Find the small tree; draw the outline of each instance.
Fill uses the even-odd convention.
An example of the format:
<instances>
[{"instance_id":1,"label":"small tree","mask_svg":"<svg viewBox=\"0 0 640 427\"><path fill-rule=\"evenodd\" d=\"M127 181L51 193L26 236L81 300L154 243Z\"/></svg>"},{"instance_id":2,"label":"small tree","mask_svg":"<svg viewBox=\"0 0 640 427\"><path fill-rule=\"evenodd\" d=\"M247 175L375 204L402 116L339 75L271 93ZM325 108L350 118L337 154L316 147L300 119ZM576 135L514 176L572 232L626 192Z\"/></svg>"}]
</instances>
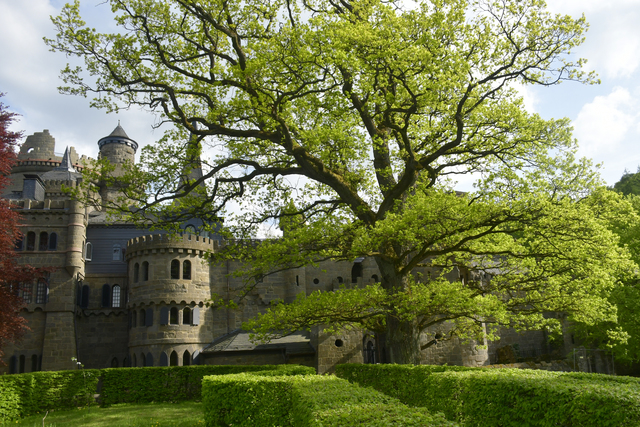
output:
<instances>
[{"instance_id":1,"label":"small tree","mask_svg":"<svg viewBox=\"0 0 640 427\"><path fill-rule=\"evenodd\" d=\"M587 25L584 19L549 15L542 0L439 0L408 2L365 0L172 0L110 0L122 32L104 35L84 26L77 1L52 18L59 35L46 43L54 50L81 57L95 81L87 81L81 67L62 70L63 92L78 95L97 94L91 105L112 110L136 104L160 113L163 119L178 126L142 153L141 164L121 179L122 201L132 201L140 210L111 206L133 219L198 217L215 221L231 200L241 204L241 214L227 214L230 235L248 238L259 224L279 221L286 231L283 239L228 249L226 256L248 260L246 274L257 282L269 272L323 261L373 257L381 273L380 283L360 289L308 296L288 306L280 305L248 326L268 336L271 329L288 330L320 324L366 327L385 336L388 361L416 364L420 359L422 331L445 321L455 322L454 334L472 336L483 333L483 324L525 328L558 327L559 321L543 314L563 311L578 320L615 319L615 311L606 298L620 275L633 267L605 223L623 203L605 190L588 161L574 159L575 148L568 119L548 120L527 112L513 84L552 86L566 80L596 83L595 76L582 73L583 59L572 63L567 54L582 42ZM454 192L455 177L472 174L477 179L474 191L464 194ZM442 276L453 269L472 271L471 280L449 282ZM202 176L188 173L201 153L208 153ZM106 178L95 174L86 183Z\"/></svg>"}]
</instances>

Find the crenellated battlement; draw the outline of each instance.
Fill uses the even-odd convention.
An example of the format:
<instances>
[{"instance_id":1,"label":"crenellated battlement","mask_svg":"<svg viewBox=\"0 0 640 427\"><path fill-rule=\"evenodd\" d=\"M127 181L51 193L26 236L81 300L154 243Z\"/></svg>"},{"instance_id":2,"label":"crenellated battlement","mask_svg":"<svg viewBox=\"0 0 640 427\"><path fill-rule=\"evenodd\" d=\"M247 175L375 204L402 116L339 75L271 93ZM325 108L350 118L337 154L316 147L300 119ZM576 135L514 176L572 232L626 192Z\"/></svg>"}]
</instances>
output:
<instances>
[{"instance_id":1,"label":"crenellated battlement","mask_svg":"<svg viewBox=\"0 0 640 427\"><path fill-rule=\"evenodd\" d=\"M65 210L69 209L70 200L60 200L46 199L42 201L39 201L27 199L18 200L12 201L12 207L17 209L32 210L41 210L45 211L58 210Z\"/></svg>"},{"instance_id":2,"label":"crenellated battlement","mask_svg":"<svg viewBox=\"0 0 640 427\"><path fill-rule=\"evenodd\" d=\"M160 253L177 251L179 252L183 251L187 252L196 251L200 254L206 252L217 252L220 247L220 241L209 238L191 234L174 235L168 234L156 234L136 237L128 241L126 255L127 259L147 253Z\"/></svg>"}]
</instances>

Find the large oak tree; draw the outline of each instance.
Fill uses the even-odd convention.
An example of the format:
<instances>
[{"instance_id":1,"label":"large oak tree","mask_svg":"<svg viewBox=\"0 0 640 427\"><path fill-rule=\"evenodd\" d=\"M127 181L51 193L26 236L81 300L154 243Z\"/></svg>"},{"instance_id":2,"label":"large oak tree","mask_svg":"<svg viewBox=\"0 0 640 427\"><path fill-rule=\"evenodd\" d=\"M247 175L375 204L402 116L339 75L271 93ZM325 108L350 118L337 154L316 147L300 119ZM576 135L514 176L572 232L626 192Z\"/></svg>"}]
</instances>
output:
<instances>
[{"instance_id":1,"label":"large oak tree","mask_svg":"<svg viewBox=\"0 0 640 427\"><path fill-rule=\"evenodd\" d=\"M384 335L388 361L416 364L420 359L422 331L448 321L457 335L484 333L483 326L509 325L520 328L554 327L560 321L544 313L559 312L586 323L615 318L615 310L606 300L621 274L633 267L606 224L617 208L623 216L629 207L604 189L588 161L574 158L576 145L567 119L547 120L526 111L516 85L552 86L568 80L594 84L595 77L582 72L583 60L572 60L571 51L582 42L587 26L585 19L549 14L540 0L433 0L417 1L337 0L109 0L121 32L105 35L85 26L76 1L52 19L58 30L57 39L46 41L53 50L83 58L86 67L67 67L62 73L65 94L95 95L91 105L111 110L135 105L150 109L175 126L157 143L144 149L141 162L124 177L123 199L143 209L129 212L133 216L179 219L190 214L212 220L225 213L233 235L245 238L257 224L280 221L285 237L255 246L239 246L227 254L250 257L246 273L257 280L271 271L332 259L374 258L381 273L380 284L299 298L294 304L277 306L248 326L266 334L319 324L364 327ZM455 193L456 178L471 175L476 181L473 192ZM470 272L469 278L452 282L442 276L451 269ZM202 153L204 174L185 175ZM224 211L230 202L240 203L239 213Z\"/></svg>"}]
</instances>

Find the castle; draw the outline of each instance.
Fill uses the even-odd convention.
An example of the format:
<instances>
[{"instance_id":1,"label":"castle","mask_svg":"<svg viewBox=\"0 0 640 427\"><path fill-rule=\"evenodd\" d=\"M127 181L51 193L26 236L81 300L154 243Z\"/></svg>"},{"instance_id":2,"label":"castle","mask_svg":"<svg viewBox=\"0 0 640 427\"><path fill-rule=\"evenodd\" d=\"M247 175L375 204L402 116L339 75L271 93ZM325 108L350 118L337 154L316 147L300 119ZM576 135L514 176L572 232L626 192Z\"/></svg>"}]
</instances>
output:
<instances>
[{"instance_id":1,"label":"castle","mask_svg":"<svg viewBox=\"0 0 640 427\"><path fill-rule=\"evenodd\" d=\"M243 321L267 309L273 300L292 301L298 294L334 290L342 285L359 286L376 281L380 274L373 259L357 259L353 262L323 262L318 265L293 269L268 276L237 310L207 307L206 303L214 294L229 297L244 285L241 279L230 275L240 264L230 261L220 265L207 262L204 254L224 249L225 242L218 234L202 231L202 222L196 218L182 224L183 233L177 236L145 230L127 222L109 220L99 206L84 206L63 192L63 187L76 187L90 159L79 156L73 148L66 149L63 155L55 153L55 139L45 130L27 137L18 154L18 161L11 174L12 183L3 197L10 199L22 214L22 240L15 245L22 262L38 267L56 267L47 280L21 285L19 291L25 303L22 315L27 319L30 330L21 341L5 348L6 366L0 366L0 374L76 368L75 357L88 368L188 365L193 364L263 364L298 363L316 367L319 373L330 372L337 363L376 363L379 359L374 338L365 332L352 331L339 335L326 334L319 327L264 344L254 344L240 328ZM505 329L499 342L485 343L484 348L454 340L436 344L423 351L422 363L476 366L488 364L500 346L516 344L523 350L549 348L544 332L533 332L523 335ZM117 166L134 161L138 145L119 124L113 132L98 141L99 158L105 158ZM102 184L98 192L101 200L113 200L118 190ZM463 272L453 271L449 280L460 280Z\"/></svg>"}]
</instances>

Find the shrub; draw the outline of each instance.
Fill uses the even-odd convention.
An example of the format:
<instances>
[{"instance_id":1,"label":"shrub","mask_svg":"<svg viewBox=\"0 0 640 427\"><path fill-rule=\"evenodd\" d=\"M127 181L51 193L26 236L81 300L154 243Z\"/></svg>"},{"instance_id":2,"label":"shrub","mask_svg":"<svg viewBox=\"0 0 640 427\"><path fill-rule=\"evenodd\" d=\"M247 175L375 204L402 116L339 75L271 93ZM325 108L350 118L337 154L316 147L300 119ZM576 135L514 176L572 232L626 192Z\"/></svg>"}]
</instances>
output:
<instances>
[{"instance_id":1,"label":"shrub","mask_svg":"<svg viewBox=\"0 0 640 427\"><path fill-rule=\"evenodd\" d=\"M204 377L203 382L203 399L205 410L205 425L210 426L293 426L297 427L316 426L332 426L341 427L361 425L376 426L451 426L456 424L448 421L441 415L432 416L423 408L410 408L395 399L371 389L359 387L337 377L309 376L290 377L274 376L266 377L253 374L240 374L221 377Z\"/></svg>"}]
</instances>

